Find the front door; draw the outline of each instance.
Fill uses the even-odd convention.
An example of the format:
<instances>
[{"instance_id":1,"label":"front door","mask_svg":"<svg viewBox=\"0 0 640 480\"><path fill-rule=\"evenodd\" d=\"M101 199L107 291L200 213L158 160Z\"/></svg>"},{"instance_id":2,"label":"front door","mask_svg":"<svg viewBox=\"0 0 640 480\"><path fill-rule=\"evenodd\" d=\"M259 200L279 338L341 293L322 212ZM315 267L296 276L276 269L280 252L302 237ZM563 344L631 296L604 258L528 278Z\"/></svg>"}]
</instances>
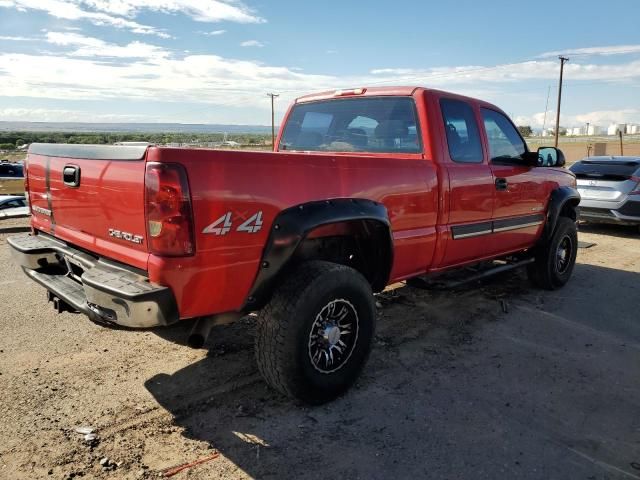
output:
<instances>
[{"instance_id":1,"label":"front door","mask_svg":"<svg viewBox=\"0 0 640 480\"><path fill-rule=\"evenodd\" d=\"M521 155L527 151L526 144L513 124L503 113L487 108L481 108L480 110L490 156L490 164L495 184L493 220L493 233L490 253L497 254L526 247L533 243L544 223L545 201L547 197L546 187L540 170L535 167L518 164L513 159L521 159Z\"/></svg>"}]
</instances>

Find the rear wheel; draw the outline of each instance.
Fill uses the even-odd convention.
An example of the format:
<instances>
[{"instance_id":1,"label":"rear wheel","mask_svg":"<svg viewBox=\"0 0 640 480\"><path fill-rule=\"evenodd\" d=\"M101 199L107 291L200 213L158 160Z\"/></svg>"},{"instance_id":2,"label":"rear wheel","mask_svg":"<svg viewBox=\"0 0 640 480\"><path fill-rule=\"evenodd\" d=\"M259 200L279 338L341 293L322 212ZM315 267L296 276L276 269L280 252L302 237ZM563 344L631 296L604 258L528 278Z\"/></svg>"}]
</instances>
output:
<instances>
[{"instance_id":1,"label":"rear wheel","mask_svg":"<svg viewBox=\"0 0 640 480\"><path fill-rule=\"evenodd\" d=\"M536 253L535 262L529 265L527 269L529 278L535 285L546 289L553 290L564 286L571 276L576 260L578 244L576 223L568 217L560 217L551 240L543 246L539 247Z\"/></svg>"},{"instance_id":2,"label":"rear wheel","mask_svg":"<svg viewBox=\"0 0 640 480\"><path fill-rule=\"evenodd\" d=\"M314 261L303 264L289 276L274 294L269 304L259 313L256 336L256 357L259 370L269 385L286 395L310 404L320 404L331 400L343 393L354 383L367 360L375 328L375 306L370 285L362 275L352 268L327 262Z\"/></svg>"}]
</instances>

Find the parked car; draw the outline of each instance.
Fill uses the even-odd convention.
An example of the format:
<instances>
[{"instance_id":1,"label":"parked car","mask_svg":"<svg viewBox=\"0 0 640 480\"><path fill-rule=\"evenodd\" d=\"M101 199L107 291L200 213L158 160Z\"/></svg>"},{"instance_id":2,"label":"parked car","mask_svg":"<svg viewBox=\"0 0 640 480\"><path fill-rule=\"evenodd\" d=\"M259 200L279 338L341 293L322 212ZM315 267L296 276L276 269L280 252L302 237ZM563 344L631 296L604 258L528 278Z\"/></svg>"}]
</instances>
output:
<instances>
[{"instance_id":1,"label":"parked car","mask_svg":"<svg viewBox=\"0 0 640 480\"><path fill-rule=\"evenodd\" d=\"M189 342L201 347L214 325L235 321L250 312L258 312L255 352L259 370L270 385L284 394L315 404L331 400L352 385L365 363L373 340L377 315L373 294L391 283L496 259L506 261L494 271L527 266L532 282L547 289L561 288L571 276L577 253L576 210L580 200L574 175L563 167L563 153L549 146L532 153L506 113L486 102L441 91L409 87L389 87L325 92L296 99L286 115L273 152L230 151L150 146L99 146L31 144L27 164L33 234L8 238L14 255L28 276L46 288L56 310L81 311L94 321L134 328L156 327L196 318Z\"/></svg>"},{"instance_id":2,"label":"parked car","mask_svg":"<svg viewBox=\"0 0 640 480\"><path fill-rule=\"evenodd\" d=\"M580 206L580 219L593 222L633 225L640 226L640 157L630 156L599 156L585 158L573 164L569 169L576 175L578 190L582 198Z\"/></svg>"},{"instance_id":3,"label":"parked car","mask_svg":"<svg viewBox=\"0 0 640 480\"><path fill-rule=\"evenodd\" d=\"M19 217L28 216L30 212L25 196L5 195L0 195L0 218Z\"/></svg>"},{"instance_id":4,"label":"parked car","mask_svg":"<svg viewBox=\"0 0 640 480\"><path fill-rule=\"evenodd\" d=\"M0 162L0 194L8 194L15 195L24 193L24 182L23 165L19 163L4 162Z\"/></svg>"}]
</instances>

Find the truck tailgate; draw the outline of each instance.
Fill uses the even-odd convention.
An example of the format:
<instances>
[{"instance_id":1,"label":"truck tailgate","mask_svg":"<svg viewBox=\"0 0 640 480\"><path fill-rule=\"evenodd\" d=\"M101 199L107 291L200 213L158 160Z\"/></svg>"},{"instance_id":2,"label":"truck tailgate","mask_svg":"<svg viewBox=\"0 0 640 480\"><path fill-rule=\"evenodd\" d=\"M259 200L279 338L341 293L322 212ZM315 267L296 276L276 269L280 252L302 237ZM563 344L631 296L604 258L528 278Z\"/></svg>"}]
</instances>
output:
<instances>
[{"instance_id":1,"label":"truck tailgate","mask_svg":"<svg viewBox=\"0 0 640 480\"><path fill-rule=\"evenodd\" d=\"M146 238L144 203L144 185L146 146L61 145L57 144L31 144L27 164L28 185L32 211L32 227L97 254L146 270L148 257Z\"/></svg>"}]
</instances>

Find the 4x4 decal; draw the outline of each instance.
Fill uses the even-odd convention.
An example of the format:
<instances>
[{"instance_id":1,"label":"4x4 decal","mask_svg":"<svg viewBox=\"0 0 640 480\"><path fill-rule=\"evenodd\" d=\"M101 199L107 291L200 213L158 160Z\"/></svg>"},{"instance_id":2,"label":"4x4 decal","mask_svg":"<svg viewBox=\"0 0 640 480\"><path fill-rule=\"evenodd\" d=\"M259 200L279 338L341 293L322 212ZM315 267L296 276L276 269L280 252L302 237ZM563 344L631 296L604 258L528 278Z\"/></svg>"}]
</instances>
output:
<instances>
[{"instance_id":1,"label":"4x4 decal","mask_svg":"<svg viewBox=\"0 0 640 480\"><path fill-rule=\"evenodd\" d=\"M204 229L203 228L202 234L226 235L231 231L233 227L232 212L227 212ZM261 230L263 224L262 217L262 211L259 211L251 216L235 229L236 232L256 233Z\"/></svg>"}]
</instances>

